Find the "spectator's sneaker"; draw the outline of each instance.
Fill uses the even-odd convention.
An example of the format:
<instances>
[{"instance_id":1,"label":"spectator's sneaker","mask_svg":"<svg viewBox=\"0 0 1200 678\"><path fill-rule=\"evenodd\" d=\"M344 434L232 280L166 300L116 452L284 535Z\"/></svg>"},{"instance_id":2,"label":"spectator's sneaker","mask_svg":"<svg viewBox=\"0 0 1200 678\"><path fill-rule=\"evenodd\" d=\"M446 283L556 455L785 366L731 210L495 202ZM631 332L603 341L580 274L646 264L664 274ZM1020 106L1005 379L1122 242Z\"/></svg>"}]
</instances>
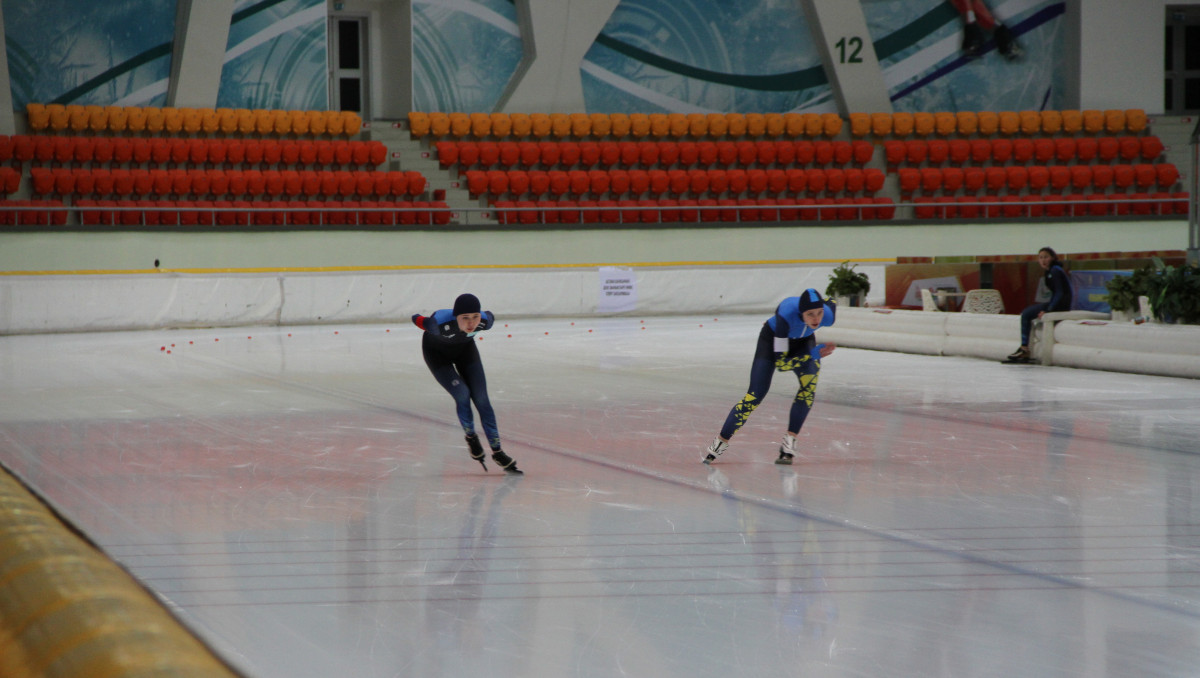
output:
<instances>
[{"instance_id":1,"label":"spectator's sneaker","mask_svg":"<svg viewBox=\"0 0 1200 678\"><path fill-rule=\"evenodd\" d=\"M1008 356L1007 359L1010 362L1029 362L1031 358L1029 350L1027 347L1022 346L1016 351Z\"/></svg>"},{"instance_id":2,"label":"spectator's sneaker","mask_svg":"<svg viewBox=\"0 0 1200 678\"><path fill-rule=\"evenodd\" d=\"M714 439L712 443L706 451L706 455L702 462L707 465L711 464L713 462L728 449L728 442L722 441L719 437Z\"/></svg>"},{"instance_id":3,"label":"spectator's sneaker","mask_svg":"<svg viewBox=\"0 0 1200 678\"><path fill-rule=\"evenodd\" d=\"M1000 54L1010 61L1018 60L1024 53L1012 32L1006 25L998 24L993 33L993 38Z\"/></svg>"}]
</instances>

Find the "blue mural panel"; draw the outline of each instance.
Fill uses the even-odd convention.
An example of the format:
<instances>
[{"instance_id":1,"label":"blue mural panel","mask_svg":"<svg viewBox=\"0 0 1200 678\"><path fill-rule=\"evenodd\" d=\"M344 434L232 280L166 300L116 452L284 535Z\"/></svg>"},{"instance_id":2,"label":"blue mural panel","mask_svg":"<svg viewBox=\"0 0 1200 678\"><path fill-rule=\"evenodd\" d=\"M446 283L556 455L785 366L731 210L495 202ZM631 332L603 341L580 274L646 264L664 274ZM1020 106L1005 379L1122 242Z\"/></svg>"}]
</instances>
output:
<instances>
[{"instance_id":1,"label":"blue mural panel","mask_svg":"<svg viewBox=\"0 0 1200 678\"><path fill-rule=\"evenodd\" d=\"M583 84L587 110L597 112L674 112L832 110L831 89L807 21L798 2L771 0L625 0L619 5L586 56L583 66Z\"/></svg>"},{"instance_id":2,"label":"blue mural panel","mask_svg":"<svg viewBox=\"0 0 1200 678\"><path fill-rule=\"evenodd\" d=\"M125 0L98 2L94 0L3 0L6 46L14 109L23 110L27 102L81 104L162 105L165 101L170 68L176 9L176 0Z\"/></svg>"},{"instance_id":3,"label":"blue mural panel","mask_svg":"<svg viewBox=\"0 0 1200 678\"><path fill-rule=\"evenodd\" d=\"M235 4L217 101L219 107L312 110L328 108L327 39L327 12L324 0L240 0Z\"/></svg>"},{"instance_id":4,"label":"blue mural panel","mask_svg":"<svg viewBox=\"0 0 1200 678\"><path fill-rule=\"evenodd\" d=\"M413 110L436 111L488 112L495 109L524 55L515 6L511 0L414 0L412 4L413 44Z\"/></svg>"},{"instance_id":5,"label":"blue mural panel","mask_svg":"<svg viewBox=\"0 0 1200 678\"><path fill-rule=\"evenodd\" d=\"M1024 55L1011 62L991 48L979 59L969 60L961 54L963 20L947 0L863 0L863 9L895 110L904 111L1015 110L1061 109L1066 107L1066 75L1061 66L1066 61L1065 4L1062 0L1011 0L988 3L995 15L1015 33Z\"/></svg>"}]
</instances>

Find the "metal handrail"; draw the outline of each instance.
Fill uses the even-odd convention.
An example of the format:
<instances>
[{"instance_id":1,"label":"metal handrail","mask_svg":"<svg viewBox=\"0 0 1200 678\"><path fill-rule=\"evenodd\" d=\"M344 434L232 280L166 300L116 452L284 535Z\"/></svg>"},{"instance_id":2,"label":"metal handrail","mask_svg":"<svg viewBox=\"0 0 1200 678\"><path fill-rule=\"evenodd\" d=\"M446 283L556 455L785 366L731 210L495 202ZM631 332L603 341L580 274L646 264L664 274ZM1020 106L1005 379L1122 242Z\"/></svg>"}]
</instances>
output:
<instances>
[{"instance_id":1,"label":"metal handrail","mask_svg":"<svg viewBox=\"0 0 1200 678\"><path fill-rule=\"evenodd\" d=\"M782 201L771 204L580 205L577 201L559 206L539 205L493 205L485 207L449 207L435 204L404 206L396 204L385 207L335 204L214 206L210 205L22 205L0 202L0 214L8 212L42 216L31 221L14 215L13 223L23 226L109 225L116 226L149 226L164 225L147 220L145 212L175 215L167 225L181 225L178 215L184 213L207 216L197 224L229 227L282 225L295 226L403 226L432 224L434 214L440 215L435 225L483 226L496 225L497 214L514 215L549 212L598 213L616 213L615 218L593 222L600 226L631 223L646 223L640 215L648 211L658 212L659 223L663 212L725 213L728 218L700 218L700 221L734 223L779 223L779 211L855 210L855 220L871 222L910 221L915 217L880 219L862 219L863 210L885 209L897 213L912 214L916 208L931 209L937 214L948 209L976 208L985 213L974 216L931 217L938 222L973 219L994 220L1032 218L1032 208L1055 205L1088 207L1163 203L1165 198L1135 198L1124 195L1112 195L1103 200L1045 199L1035 202L991 200L987 199L919 202L805 204ZM391 215L413 215L414 222L378 223L366 218L368 214ZM523 220L518 217L503 220L502 224L547 224L564 223L543 218ZM776 211L774 219L742 219L743 211ZM1119 215L1107 214L1063 214L1061 218L1096 220ZM1189 194L1189 224L1194 228L1196 221L1196 190ZM228 214L245 215L239 223L220 223L218 215ZM1020 210L1019 216L985 215L988 210L1013 210ZM130 222L115 215L140 212L138 221ZM101 222L85 223L84 214L101 214ZM306 212L310 218L302 221L292 220L292 214ZM272 214L272 221L258 221L254 215ZM638 219L625 219L627 212L638 212ZM342 219L329 219L328 214L344 214ZM1130 214L1127 216L1159 216L1152 214ZM819 217L798 220L817 221Z\"/></svg>"}]
</instances>

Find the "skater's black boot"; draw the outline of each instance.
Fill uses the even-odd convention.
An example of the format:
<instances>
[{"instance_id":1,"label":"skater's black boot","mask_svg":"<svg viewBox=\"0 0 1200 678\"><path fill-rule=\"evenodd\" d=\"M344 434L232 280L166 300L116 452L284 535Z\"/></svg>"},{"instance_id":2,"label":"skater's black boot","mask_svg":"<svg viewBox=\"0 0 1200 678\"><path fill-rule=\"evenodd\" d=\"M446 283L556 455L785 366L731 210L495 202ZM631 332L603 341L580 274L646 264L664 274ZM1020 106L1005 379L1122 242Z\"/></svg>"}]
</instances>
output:
<instances>
[{"instance_id":1,"label":"skater's black boot","mask_svg":"<svg viewBox=\"0 0 1200 678\"><path fill-rule=\"evenodd\" d=\"M471 458L479 462L486 472L487 470L485 459L485 455L480 441L476 433L465 435L465 439L468 445Z\"/></svg>"},{"instance_id":2,"label":"skater's black boot","mask_svg":"<svg viewBox=\"0 0 1200 678\"><path fill-rule=\"evenodd\" d=\"M979 58L983 55L983 51L986 41L985 35L981 27L973 21L964 25L963 34L962 52L964 57L969 60Z\"/></svg>"},{"instance_id":3,"label":"skater's black boot","mask_svg":"<svg viewBox=\"0 0 1200 678\"><path fill-rule=\"evenodd\" d=\"M1014 61L1020 59L1024 52L1010 29L1002 24L998 24L993 33L993 38L1000 54L1009 61Z\"/></svg>"},{"instance_id":4,"label":"skater's black boot","mask_svg":"<svg viewBox=\"0 0 1200 678\"><path fill-rule=\"evenodd\" d=\"M492 458L496 464L502 468L506 472L512 474L523 474L523 471L518 469L515 461L502 450L495 450L492 454Z\"/></svg>"}]
</instances>

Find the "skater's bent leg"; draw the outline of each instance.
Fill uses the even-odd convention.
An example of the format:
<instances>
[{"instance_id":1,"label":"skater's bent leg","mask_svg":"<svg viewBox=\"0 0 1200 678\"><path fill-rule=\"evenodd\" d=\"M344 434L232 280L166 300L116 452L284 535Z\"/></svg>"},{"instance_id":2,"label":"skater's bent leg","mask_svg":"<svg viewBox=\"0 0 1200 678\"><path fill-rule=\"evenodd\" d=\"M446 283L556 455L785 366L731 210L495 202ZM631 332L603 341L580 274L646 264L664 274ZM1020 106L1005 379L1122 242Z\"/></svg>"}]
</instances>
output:
<instances>
[{"instance_id":1,"label":"skater's bent leg","mask_svg":"<svg viewBox=\"0 0 1200 678\"><path fill-rule=\"evenodd\" d=\"M799 382L799 389L792 405L789 417L788 432L794 436L799 433L814 403L820 368L820 361L809 357L796 372Z\"/></svg>"},{"instance_id":2,"label":"skater's bent leg","mask_svg":"<svg viewBox=\"0 0 1200 678\"><path fill-rule=\"evenodd\" d=\"M480 417L480 422L492 450L497 451L501 449L501 443L495 414L487 392L486 379L481 360L475 360L469 362L459 363L458 368L469 391L470 396Z\"/></svg>"},{"instance_id":3,"label":"skater's bent leg","mask_svg":"<svg viewBox=\"0 0 1200 678\"><path fill-rule=\"evenodd\" d=\"M453 365L430 366L433 376L438 382L454 399L458 418L465 434L470 435L475 434L474 417L471 407L471 392Z\"/></svg>"},{"instance_id":4,"label":"skater's bent leg","mask_svg":"<svg viewBox=\"0 0 1200 678\"><path fill-rule=\"evenodd\" d=\"M730 411L720 433L721 440L727 441L745 424L749 416L760 403L769 390L774 370L774 366L771 360L765 360L756 358L752 364L750 385L747 393Z\"/></svg>"}]
</instances>

